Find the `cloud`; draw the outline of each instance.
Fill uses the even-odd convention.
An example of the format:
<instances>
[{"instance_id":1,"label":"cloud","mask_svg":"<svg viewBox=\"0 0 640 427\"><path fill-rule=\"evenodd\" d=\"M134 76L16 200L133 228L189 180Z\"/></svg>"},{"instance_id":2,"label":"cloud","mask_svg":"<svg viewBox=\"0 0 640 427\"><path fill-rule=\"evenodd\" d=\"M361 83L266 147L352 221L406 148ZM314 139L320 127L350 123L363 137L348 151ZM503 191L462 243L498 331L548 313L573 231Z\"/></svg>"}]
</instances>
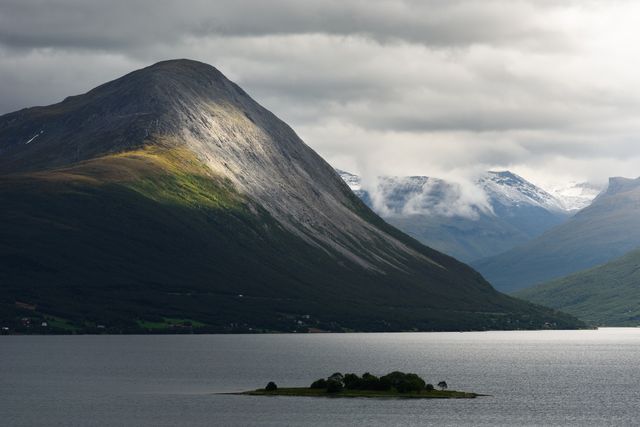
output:
<instances>
[{"instance_id":1,"label":"cloud","mask_svg":"<svg viewBox=\"0 0 640 427\"><path fill-rule=\"evenodd\" d=\"M455 181L421 176L377 176L360 178L360 190L364 191L374 210L385 218L402 217L409 217L415 215L445 217L460 217L475 220L479 218L481 214L490 215L494 214L493 208L486 192L479 183L480 176L470 176L458 175ZM482 177L487 175L483 172Z\"/></svg>"},{"instance_id":2,"label":"cloud","mask_svg":"<svg viewBox=\"0 0 640 427\"><path fill-rule=\"evenodd\" d=\"M549 40L557 41L557 29L549 25L544 12L559 9L551 1L483 0L464 1L454 0L357 0L353 1L325 0L311 3L294 0L217 0L213 2L202 0L187 0L180 2L168 0L113 0L108 2L75 0L4 0L0 9L0 39L4 44L12 46L106 48L118 49L157 42L172 43L184 37L217 35L224 36L252 36L323 33L333 35L362 35L381 41L400 39L418 43L447 46L455 45L519 43L534 46Z\"/></svg>"},{"instance_id":3,"label":"cloud","mask_svg":"<svg viewBox=\"0 0 640 427\"><path fill-rule=\"evenodd\" d=\"M159 60L186 57L211 63L248 91L256 99L290 124L304 140L334 165L366 176L389 175L431 175L462 182L486 169L510 169L538 183L547 184L559 179L604 181L608 175L640 176L640 121L640 87L636 84L640 50L636 17L640 15L640 5L631 1L471 0L389 1L371 0L301 2L294 0L213 1L117 0L106 2L79 0L4 0L0 7L0 114L27 106L52 103Z\"/></svg>"}]
</instances>

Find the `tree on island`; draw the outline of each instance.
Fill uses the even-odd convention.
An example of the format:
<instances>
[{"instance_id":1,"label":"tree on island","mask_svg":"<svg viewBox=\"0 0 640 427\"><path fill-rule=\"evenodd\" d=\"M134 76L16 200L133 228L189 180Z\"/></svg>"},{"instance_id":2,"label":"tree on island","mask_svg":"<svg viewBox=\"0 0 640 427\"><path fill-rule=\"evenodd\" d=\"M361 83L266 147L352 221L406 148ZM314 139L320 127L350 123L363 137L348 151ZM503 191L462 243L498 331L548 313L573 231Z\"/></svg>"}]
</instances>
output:
<instances>
[{"instance_id":1,"label":"tree on island","mask_svg":"<svg viewBox=\"0 0 640 427\"><path fill-rule=\"evenodd\" d=\"M337 372L327 378L328 381L336 381L342 383L343 383L344 379L344 377L341 373Z\"/></svg>"},{"instance_id":2,"label":"tree on island","mask_svg":"<svg viewBox=\"0 0 640 427\"><path fill-rule=\"evenodd\" d=\"M400 393L404 393L428 391L434 390L434 386L425 382L421 377L414 373L406 373L398 371L394 371L379 378L367 372L360 377L356 374L352 373L347 373L343 375L339 373L335 373L326 379L319 379L313 382L310 387L312 389L324 389L330 393L337 393L344 389L351 390L386 391L393 389ZM446 389L446 383L441 382L438 386L442 388L444 383L444 389Z\"/></svg>"},{"instance_id":3,"label":"tree on island","mask_svg":"<svg viewBox=\"0 0 640 427\"><path fill-rule=\"evenodd\" d=\"M352 373L346 373L344 376L343 381L345 388L350 389L357 389L360 383L361 379L356 374Z\"/></svg>"},{"instance_id":4,"label":"tree on island","mask_svg":"<svg viewBox=\"0 0 640 427\"><path fill-rule=\"evenodd\" d=\"M315 389L326 389L328 385L328 384L327 380L323 379L318 379L311 384L310 388Z\"/></svg>"},{"instance_id":5,"label":"tree on island","mask_svg":"<svg viewBox=\"0 0 640 427\"><path fill-rule=\"evenodd\" d=\"M351 373L345 374L343 379L344 387L351 390L376 390L381 391L388 390L392 387L389 381L383 380L367 372L362 375L362 377L358 377L358 375Z\"/></svg>"},{"instance_id":6,"label":"tree on island","mask_svg":"<svg viewBox=\"0 0 640 427\"><path fill-rule=\"evenodd\" d=\"M277 386L275 383L275 382L272 381L268 383L265 388L266 391L276 391L278 387Z\"/></svg>"},{"instance_id":7,"label":"tree on island","mask_svg":"<svg viewBox=\"0 0 640 427\"><path fill-rule=\"evenodd\" d=\"M344 387L342 382L334 379L332 380L327 381L327 393L336 393L342 391Z\"/></svg>"},{"instance_id":8,"label":"tree on island","mask_svg":"<svg viewBox=\"0 0 640 427\"><path fill-rule=\"evenodd\" d=\"M448 385L446 381L441 381L434 387L432 383L427 384L424 379L414 373L407 373L399 371L395 371L380 377L365 372L362 376L352 373L336 373L326 378L320 378L307 387L294 387L278 388L274 382L269 382L265 388L239 393L247 395L271 395L331 397L372 397L385 398L389 397L425 399L442 398L474 398L482 395L464 392L448 390ZM441 391L435 391L438 387Z\"/></svg>"},{"instance_id":9,"label":"tree on island","mask_svg":"<svg viewBox=\"0 0 640 427\"><path fill-rule=\"evenodd\" d=\"M424 380L416 374L412 373L404 373L399 371L395 371L380 378L380 380L388 382L400 393L407 393L412 391L416 391L418 392L424 389L426 384Z\"/></svg>"}]
</instances>

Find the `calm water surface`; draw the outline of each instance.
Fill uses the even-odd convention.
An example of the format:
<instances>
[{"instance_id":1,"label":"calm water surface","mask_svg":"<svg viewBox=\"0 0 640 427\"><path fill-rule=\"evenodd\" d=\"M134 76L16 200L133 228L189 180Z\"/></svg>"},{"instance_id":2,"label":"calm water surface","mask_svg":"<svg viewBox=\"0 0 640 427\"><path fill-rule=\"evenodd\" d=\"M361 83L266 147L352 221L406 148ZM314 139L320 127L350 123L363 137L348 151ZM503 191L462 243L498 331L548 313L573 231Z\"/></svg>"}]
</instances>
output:
<instances>
[{"instance_id":1,"label":"calm water surface","mask_svg":"<svg viewBox=\"0 0 640 427\"><path fill-rule=\"evenodd\" d=\"M484 425L488 426L551 425L640 425L640 328L587 331L290 335L99 336L0 336L0 426L228 426L393 425ZM271 379L284 386L307 386L311 380L339 371L385 373L395 369L416 372L433 384L445 379L451 388L493 395L471 400L409 400L329 399L233 396L213 394L262 387Z\"/></svg>"}]
</instances>

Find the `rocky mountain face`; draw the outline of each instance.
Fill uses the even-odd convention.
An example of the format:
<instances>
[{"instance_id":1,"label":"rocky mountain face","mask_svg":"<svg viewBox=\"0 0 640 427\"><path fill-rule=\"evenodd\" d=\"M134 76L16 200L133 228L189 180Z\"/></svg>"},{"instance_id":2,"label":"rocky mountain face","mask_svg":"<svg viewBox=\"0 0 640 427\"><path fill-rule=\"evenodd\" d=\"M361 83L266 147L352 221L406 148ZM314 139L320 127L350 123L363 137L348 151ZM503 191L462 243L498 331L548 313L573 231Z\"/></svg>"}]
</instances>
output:
<instances>
[{"instance_id":1,"label":"rocky mountain face","mask_svg":"<svg viewBox=\"0 0 640 427\"><path fill-rule=\"evenodd\" d=\"M549 230L537 238L523 245L502 254L472 263L475 267L499 289L506 291L513 291L558 278L605 263L626 253L640 246L640 179L611 178L608 187L587 207L580 211L566 222Z\"/></svg>"},{"instance_id":2,"label":"rocky mountain face","mask_svg":"<svg viewBox=\"0 0 640 427\"><path fill-rule=\"evenodd\" d=\"M362 250L354 251L350 240L355 237L364 239L372 246L379 238L399 251L421 256L361 219L350 208L342 183L331 174L316 173L327 164L298 139L289 127L255 102L214 68L203 67L196 63L168 62L143 72L136 72L97 88L81 97L72 97L53 107L31 109L6 116L0 126L0 137L4 141L0 167L6 172L18 172L63 166L102 155L160 144L184 147L219 178L228 181L240 194L249 196L289 231L315 245L329 245L353 261L371 269L376 269ZM391 264L401 265L394 250L386 255L375 254ZM293 176L306 178L293 182ZM317 180L311 186L310 175Z\"/></svg>"},{"instance_id":3,"label":"rocky mountain face","mask_svg":"<svg viewBox=\"0 0 640 427\"><path fill-rule=\"evenodd\" d=\"M578 325L572 318L499 294L473 269L406 236L377 217L349 189L329 165L299 139L293 130L209 65L187 60L163 61L53 105L26 109L0 117L0 282L2 286L0 321L9 322L25 314L55 319L60 328L83 330L100 325L112 331L139 331L176 323L203 331L328 329L333 330L447 330Z\"/></svg>"},{"instance_id":4,"label":"rocky mountain face","mask_svg":"<svg viewBox=\"0 0 640 427\"><path fill-rule=\"evenodd\" d=\"M380 177L372 189L364 189L358 176L342 171L338 171L343 179L365 203L390 223L427 245L468 262L503 252L538 236L548 229L565 221L570 215L562 201L517 175L507 171L499 172L488 172L477 179L473 189L463 188L459 184L425 176L399 177Z\"/></svg>"}]
</instances>

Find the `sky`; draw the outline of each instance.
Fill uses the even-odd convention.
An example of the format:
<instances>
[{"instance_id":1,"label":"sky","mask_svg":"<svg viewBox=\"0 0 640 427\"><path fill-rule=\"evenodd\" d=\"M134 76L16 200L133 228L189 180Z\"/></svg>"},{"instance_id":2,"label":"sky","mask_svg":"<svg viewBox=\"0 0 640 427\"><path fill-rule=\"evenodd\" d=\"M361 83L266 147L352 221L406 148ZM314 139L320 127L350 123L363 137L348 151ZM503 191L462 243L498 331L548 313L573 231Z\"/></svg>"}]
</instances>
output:
<instances>
[{"instance_id":1,"label":"sky","mask_svg":"<svg viewBox=\"0 0 640 427\"><path fill-rule=\"evenodd\" d=\"M332 165L370 177L381 175L422 175L465 179L483 171L509 169L546 188L570 181L605 182L609 176L640 176L640 89L638 73L640 58L640 2L617 0L521 0L313 0L185 0L179 1L153 0L1 0L0 5L0 115L29 106L51 104L142 67L164 59L189 58L212 64L287 123Z\"/></svg>"}]
</instances>

